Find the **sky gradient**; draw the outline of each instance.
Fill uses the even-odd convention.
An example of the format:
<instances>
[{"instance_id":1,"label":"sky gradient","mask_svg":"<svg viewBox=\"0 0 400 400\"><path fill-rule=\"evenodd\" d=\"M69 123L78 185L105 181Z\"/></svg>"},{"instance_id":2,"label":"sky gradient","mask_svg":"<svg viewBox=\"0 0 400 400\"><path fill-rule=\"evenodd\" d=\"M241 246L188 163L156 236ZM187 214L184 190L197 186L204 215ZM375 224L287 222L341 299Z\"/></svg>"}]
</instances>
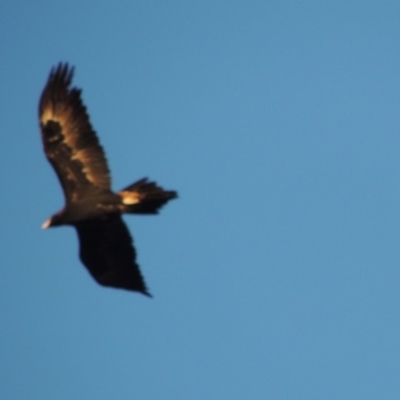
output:
<instances>
[{"instance_id":1,"label":"sky gradient","mask_svg":"<svg viewBox=\"0 0 400 400\"><path fill-rule=\"evenodd\" d=\"M400 3L393 1L224 1L28 2L6 0L0 3L0 100L2 115L0 121L1 241L0 320L0 398L5 399L139 399L210 400L276 399L398 399L400 394L400 258L399 199ZM155 217L125 216L138 252L138 260L153 298L98 286L79 261L76 234L70 226L41 231L41 223L64 205L61 188L43 153L37 119L37 103L51 67L64 60L77 67L73 84L83 89L83 98L108 159L115 191L142 177L150 177L166 188L178 190L180 196Z\"/></svg>"}]
</instances>

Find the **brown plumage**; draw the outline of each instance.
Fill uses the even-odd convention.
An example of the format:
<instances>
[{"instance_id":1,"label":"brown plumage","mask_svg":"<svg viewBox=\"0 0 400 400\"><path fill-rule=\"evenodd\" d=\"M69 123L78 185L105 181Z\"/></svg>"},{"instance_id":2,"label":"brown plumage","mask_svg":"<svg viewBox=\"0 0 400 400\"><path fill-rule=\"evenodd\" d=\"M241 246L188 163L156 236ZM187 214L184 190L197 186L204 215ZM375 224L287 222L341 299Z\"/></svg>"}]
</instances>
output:
<instances>
[{"instance_id":1,"label":"brown plumage","mask_svg":"<svg viewBox=\"0 0 400 400\"><path fill-rule=\"evenodd\" d=\"M80 259L96 281L102 285L136 291L150 296L136 260L136 253L128 230L121 217L121 213L142 214L156 214L163 205L178 196L175 191L167 191L144 178L116 193L112 192L110 174L104 152L94 131L91 126L86 109L81 100L81 91L76 88L70 88L74 70L67 65L61 63L52 70L39 102L39 118L44 150L60 181L65 197L65 207L43 224L43 228L62 225L73 225L77 230L80 248Z\"/></svg>"}]
</instances>

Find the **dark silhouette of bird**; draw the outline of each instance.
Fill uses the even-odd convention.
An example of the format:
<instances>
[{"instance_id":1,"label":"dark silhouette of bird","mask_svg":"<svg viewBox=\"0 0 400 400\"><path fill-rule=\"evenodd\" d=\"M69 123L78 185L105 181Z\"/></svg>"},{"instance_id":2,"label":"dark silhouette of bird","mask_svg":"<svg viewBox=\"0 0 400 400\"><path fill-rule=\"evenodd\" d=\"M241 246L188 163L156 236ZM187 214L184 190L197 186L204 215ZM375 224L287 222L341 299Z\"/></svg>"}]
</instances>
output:
<instances>
[{"instance_id":1,"label":"dark silhouette of bird","mask_svg":"<svg viewBox=\"0 0 400 400\"><path fill-rule=\"evenodd\" d=\"M81 99L81 90L71 86L74 69L67 64L62 63L52 69L39 101L39 119L44 151L60 182L64 193L65 205L63 209L51 217L43 224L42 228L64 225L72 225L78 233L80 259L94 279L101 285L135 291L150 296L136 260L136 252L129 232L121 217L122 213L135 214L157 214L160 208L170 200L177 197L177 192L165 190L145 177L115 194L111 189L110 173L104 152L96 134L91 125L87 111Z\"/></svg>"}]
</instances>

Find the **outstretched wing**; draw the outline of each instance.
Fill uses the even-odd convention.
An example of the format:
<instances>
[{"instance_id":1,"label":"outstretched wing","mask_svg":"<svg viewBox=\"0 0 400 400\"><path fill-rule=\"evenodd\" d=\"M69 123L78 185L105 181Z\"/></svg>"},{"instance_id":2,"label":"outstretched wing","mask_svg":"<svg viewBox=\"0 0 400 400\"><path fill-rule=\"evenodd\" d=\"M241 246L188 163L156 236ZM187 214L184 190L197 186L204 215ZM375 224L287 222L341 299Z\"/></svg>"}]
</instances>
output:
<instances>
[{"instance_id":1,"label":"outstretched wing","mask_svg":"<svg viewBox=\"0 0 400 400\"><path fill-rule=\"evenodd\" d=\"M101 285L141 292L146 295L151 296L148 292L143 278L136 262L136 253L132 244L132 239L126 226L119 215L114 214L102 219L87 220L75 225L78 235L80 246L80 258L94 279Z\"/></svg>"},{"instance_id":2,"label":"outstretched wing","mask_svg":"<svg viewBox=\"0 0 400 400\"><path fill-rule=\"evenodd\" d=\"M78 200L94 189L111 189L110 174L104 152L94 131L91 126L86 110L81 99L81 90L70 87L73 75L73 69L66 64L60 63L57 67L52 69L39 103L39 118L44 150L49 161L55 170L62 186L67 203Z\"/></svg>"}]
</instances>

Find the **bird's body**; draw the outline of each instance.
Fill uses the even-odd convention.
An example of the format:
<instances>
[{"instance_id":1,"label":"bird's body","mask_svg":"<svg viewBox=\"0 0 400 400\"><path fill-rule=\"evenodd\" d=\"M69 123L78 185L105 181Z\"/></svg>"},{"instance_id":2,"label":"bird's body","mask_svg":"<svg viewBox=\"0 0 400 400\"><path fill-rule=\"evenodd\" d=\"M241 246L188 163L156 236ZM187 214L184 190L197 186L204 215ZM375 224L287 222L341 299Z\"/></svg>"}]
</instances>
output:
<instances>
[{"instance_id":1,"label":"bird's body","mask_svg":"<svg viewBox=\"0 0 400 400\"><path fill-rule=\"evenodd\" d=\"M141 214L156 214L163 205L177 196L176 191L167 191L146 179L142 179L116 193L111 190L110 174L104 152L91 125L78 88L70 88L74 71L66 64L60 64L52 70L39 102L39 118L44 150L58 177L64 192L65 207L45 222L43 228L62 225L71 225L76 228L80 245L80 258L96 281L102 285L137 291L149 295L147 288L136 261L136 255L129 232L121 217L122 213Z\"/></svg>"}]
</instances>

